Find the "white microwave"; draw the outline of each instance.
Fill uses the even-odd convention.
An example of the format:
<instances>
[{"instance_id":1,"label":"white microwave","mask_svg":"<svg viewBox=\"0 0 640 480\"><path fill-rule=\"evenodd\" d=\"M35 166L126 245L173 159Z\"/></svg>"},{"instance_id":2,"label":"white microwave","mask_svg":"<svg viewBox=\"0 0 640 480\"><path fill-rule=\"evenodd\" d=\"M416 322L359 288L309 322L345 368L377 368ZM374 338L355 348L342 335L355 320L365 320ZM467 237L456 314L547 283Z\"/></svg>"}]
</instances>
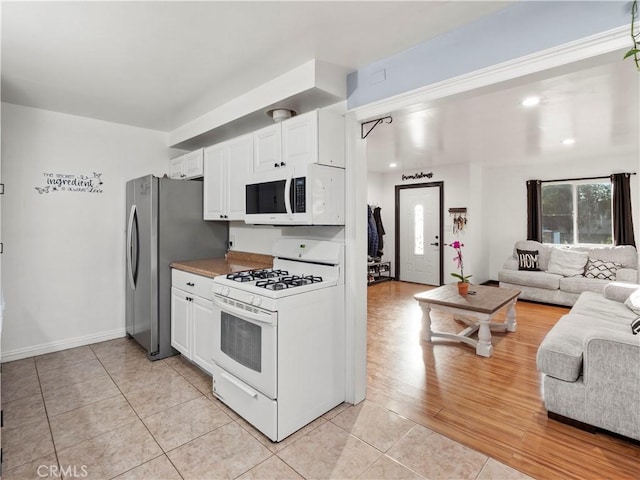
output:
<instances>
[{"instance_id":1,"label":"white microwave","mask_svg":"<svg viewBox=\"0 0 640 480\"><path fill-rule=\"evenodd\" d=\"M271 172L264 172L254 175L252 183L246 185L245 223L252 224L285 225L344 225L344 169L335 167L315 164L308 164L296 168L278 169Z\"/></svg>"}]
</instances>

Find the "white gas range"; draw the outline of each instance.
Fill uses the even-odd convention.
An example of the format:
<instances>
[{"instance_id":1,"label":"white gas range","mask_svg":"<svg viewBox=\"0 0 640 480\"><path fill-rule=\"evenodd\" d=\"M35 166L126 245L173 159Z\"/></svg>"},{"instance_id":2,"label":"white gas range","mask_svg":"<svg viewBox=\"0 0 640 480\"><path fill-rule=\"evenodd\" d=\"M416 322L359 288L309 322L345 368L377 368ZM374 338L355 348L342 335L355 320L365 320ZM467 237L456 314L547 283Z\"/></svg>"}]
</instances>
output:
<instances>
[{"instance_id":1,"label":"white gas range","mask_svg":"<svg viewBox=\"0 0 640 480\"><path fill-rule=\"evenodd\" d=\"M213 392L221 400L272 440L278 442L343 401L345 396L344 289L343 269L344 247L342 243L295 238L283 238L276 241L273 249L274 259L273 269L249 271L215 278L213 290L214 318Z\"/></svg>"}]
</instances>

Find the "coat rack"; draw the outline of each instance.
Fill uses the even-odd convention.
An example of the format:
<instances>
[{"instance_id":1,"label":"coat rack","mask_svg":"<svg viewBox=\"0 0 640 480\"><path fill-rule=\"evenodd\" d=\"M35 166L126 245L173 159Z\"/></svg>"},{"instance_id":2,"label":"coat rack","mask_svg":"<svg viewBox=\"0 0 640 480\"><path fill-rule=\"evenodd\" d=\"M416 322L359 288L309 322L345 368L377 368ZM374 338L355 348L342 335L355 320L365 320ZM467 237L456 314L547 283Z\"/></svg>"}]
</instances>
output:
<instances>
[{"instance_id":1,"label":"coat rack","mask_svg":"<svg viewBox=\"0 0 640 480\"><path fill-rule=\"evenodd\" d=\"M453 228L453 233L456 234L463 231L467 223L467 207L462 207L460 208L449 208L449 213L452 218Z\"/></svg>"}]
</instances>

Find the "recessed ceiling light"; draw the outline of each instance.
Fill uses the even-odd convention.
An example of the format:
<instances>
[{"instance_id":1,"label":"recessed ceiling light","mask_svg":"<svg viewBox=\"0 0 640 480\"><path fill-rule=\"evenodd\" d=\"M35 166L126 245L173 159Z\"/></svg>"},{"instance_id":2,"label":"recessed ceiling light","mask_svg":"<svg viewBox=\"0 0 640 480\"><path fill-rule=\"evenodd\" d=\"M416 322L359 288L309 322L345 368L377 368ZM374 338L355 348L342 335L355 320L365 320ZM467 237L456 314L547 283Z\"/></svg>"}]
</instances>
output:
<instances>
[{"instance_id":1,"label":"recessed ceiling light","mask_svg":"<svg viewBox=\"0 0 640 480\"><path fill-rule=\"evenodd\" d=\"M390 163L389 166L391 168L396 168L397 166L397 164L395 163Z\"/></svg>"},{"instance_id":2,"label":"recessed ceiling light","mask_svg":"<svg viewBox=\"0 0 640 480\"><path fill-rule=\"evenodd\" d=\"M571 145L575 144L575 139L571 138L563 139L561 143L564 145Z\"/></svg>"},{"instance_id":3,"label":"recessed ceiling light","mask_svg":"<svg viewBox=\"0 0 640 480\"><path fill-rule=\"evenodd\" d=\"M521 105L525 107L530 107L535 106L539 104L541 100L540 97L535 96L531 96L526 98L522 100Z\"/></svg>"}]
</instances>

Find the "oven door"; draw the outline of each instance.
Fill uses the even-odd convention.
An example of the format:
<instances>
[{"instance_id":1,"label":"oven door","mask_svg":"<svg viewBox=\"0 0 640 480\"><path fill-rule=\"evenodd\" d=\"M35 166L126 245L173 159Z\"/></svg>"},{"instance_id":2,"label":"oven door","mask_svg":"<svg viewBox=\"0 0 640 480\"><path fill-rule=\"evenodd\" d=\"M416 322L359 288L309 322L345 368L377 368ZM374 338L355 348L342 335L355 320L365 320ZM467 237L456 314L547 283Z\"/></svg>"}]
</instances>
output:
<instances>
[{"instance_id":1,"label":"oven door","mask_svg":"<svg viewBox=\"0 0 640 480\"><path fill-rule=\"evenodd\" d=\"M241 303L215 294L213 299L214 315L213 361L222 368L253 387L271 399L277 399L277 312L272 312Z\"/></svg>"}]
</instances>

